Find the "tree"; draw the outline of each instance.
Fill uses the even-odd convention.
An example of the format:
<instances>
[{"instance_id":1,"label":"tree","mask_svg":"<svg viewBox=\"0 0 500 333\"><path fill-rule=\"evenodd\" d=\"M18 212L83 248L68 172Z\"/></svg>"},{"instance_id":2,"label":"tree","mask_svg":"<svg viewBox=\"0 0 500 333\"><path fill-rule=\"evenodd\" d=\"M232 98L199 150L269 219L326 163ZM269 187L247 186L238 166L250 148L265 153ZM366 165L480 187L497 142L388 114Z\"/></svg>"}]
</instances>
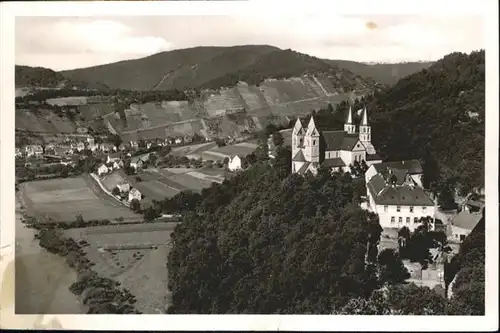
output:
<instances>
[{"instance_id":1,"label":"tree","mask_svg":"<svg viewBox=\"0 0 500 333\"><path fill-rule=\"evenodd\" d=\"M146 222L149 222L155 219L160 216L160 213L155 210L154 207L150 206L144 210L144 218Z\"/></svg>"},{"instance_id":2,"label":"tree","mask_svg":"<svg viewBox=\"0 0 500 333\"><path fill-rule=\"evenodd\" d=\"M112 194L116 196L119 196L121 192L119 188L118 187L114 187L112 191Z\"/></svg>"},{"instance_id":3,"label":"tree","mask_svg":"<svg viewBox=\"0 0 500 333\"><path fill-rule=\"evenodd\" d=\"M328 113L333 114L334 110L332 104L330 103L328 103L327 110Z\"/></svg>"},{"instance_id":4,"label":"tree","mask_svg":"<svg viewBox=\"0 0 500 333\"><path fill-rule=\"evenodd\" d=\"M397 253L392 249L385 249L378 255L379 274L379 278L382 284L397 284L404 283L410 276L407 269L403 264Z\"/></svg>"},{"instance_id":5,"label":"tree","mask_svg":"<svg viewBox=\"0 0 500 333\"><path fill-rule=\"evenodd\" d=\"M116 134L110 134L108 137L108 141L111 143L118 149L122 143L122 140L120 136Z\"/></svg>"},{"instance_id":6,"label":"tree","mask_svg":"<svg viewBox=\"0 0 500 333\"><path fill-rule=\"evenodd\" d=\"M135 199L133 199L130 203L130 207L134 212L139 213L141 210L141 206L139 200Z\"/></svg>"},{"instance_id":7,"label":"tree","mask_svg":"<svg viewBox=\"0 0 500 333\"><path fill-rule=\"evenodd\" d=\"M438 204L442 209L447 210L452 209L456 209L457 207L454 196L454 190L452 186L449 182L443 182L439 187L439 192L437 200L438 200Z\"/></svg>"},{"instance_id":8,"label":"tree","mask_svg":"<svg viewBox=\"0 0 500 333\"><path fill-rule=\"evenodd\" d=\"M283 145L284 141L284 139L281 133L280 132L276 132L272 134L272 138L274 146L277 147L281 147Z\"/></svg>"},{"instance_id":9,"label":"tree","mask_svg":"<svg viewBox=\"0 0 500 333\"><path fill-rule=\"evenodd\" d=\"M153 166L156 166L157 164L157 159L158 159L156 154L154 153L150 153L148 163Z\"/></svg>"}]
</instances>

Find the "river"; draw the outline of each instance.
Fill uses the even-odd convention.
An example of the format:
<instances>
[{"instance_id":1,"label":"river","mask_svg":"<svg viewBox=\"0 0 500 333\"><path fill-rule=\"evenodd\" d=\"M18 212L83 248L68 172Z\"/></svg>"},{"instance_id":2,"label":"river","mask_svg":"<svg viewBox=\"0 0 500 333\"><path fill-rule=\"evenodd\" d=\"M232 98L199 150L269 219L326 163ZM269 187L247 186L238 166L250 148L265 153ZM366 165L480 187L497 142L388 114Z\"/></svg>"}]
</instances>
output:
<instances>
[{"instance_id":1,"label":"river","mask_svg":"<svg viewBox=\"0 0 500 333\"><path fill-rule=\"evenodd\" d=\"M76 295L72 294L68 288L76 279L76 272L66 264L65 259L57 255L49 253L38 245L38 241L34 237L36 230L25 227L21 221L22 213L20 208L21 206L18 198L16 198L16 235L15 284L15 310L16 314L81 314L85 313L85 308L79 301Z\"/></svg>"}]
</instances>

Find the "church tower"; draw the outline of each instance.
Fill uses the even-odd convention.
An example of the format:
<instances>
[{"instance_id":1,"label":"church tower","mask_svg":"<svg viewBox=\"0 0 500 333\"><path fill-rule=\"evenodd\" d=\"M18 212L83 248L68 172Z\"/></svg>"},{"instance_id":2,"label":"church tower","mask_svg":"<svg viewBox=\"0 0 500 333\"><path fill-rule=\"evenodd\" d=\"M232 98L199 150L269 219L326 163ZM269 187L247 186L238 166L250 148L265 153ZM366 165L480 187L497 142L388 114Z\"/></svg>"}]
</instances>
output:
<instances>
[{"instance_id":1,"label":"church tower","mask_svg":"<svg viewBox=\"0 0 500 333\"><path fill-rule=\"evenodd\" d=\"M366 106L363 111L363 115L361 123L359 129L359 138L362 143L371 143L371 126L369 126L368 121L367 108L366 110Z\"/></svg>"},{"instance_id":2,"label":"church tower","mask_svg":"<svg viewBox=\"0 0 500 333\"><path fill-rule=\"evenodd\" d=\"M300 120L300 118L298 118L293 129L292 134L292 159L298 152L298 151L302 149L304 145L304 129Z\"/></svg>"},{"instance_id":3,"label":"church tower","mask_svg":"<svg viewBox=\"0 0 500 333\"><path fill-rule=\"evenodd\" d=\"M305 136L305 152L304 150L305 159L310 162L318 162L319 164L320 158L320 152L319 147L320 135L317 129L314 121L314 117L311 116L307 129Z\"/></svg>"},{"instance_id":4,"label":"church tower","mask_svg":"<svg viewBox=\"0 0 500 333\"><path fill-rule=\"evenodd\" d=\"M352 110L350 105L346 121L344 125L344 131L348 134L355 134L356 130L356 126L353 124L352 115Z\"/></svg>"}]
</instances>

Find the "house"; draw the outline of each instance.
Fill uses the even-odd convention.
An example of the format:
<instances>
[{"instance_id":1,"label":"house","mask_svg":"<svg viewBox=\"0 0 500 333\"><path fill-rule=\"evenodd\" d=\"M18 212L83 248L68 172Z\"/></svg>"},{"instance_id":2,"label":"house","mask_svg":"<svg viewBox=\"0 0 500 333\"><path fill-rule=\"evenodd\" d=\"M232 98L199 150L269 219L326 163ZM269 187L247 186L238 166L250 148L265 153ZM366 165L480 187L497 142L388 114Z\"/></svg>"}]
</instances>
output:
<instances>
[{"instance_id":1,"label":"house","mask_svg":"<svg viewBox=\"0 0 500 333\"><path fill-rule=\"evenodd\" d=\"M15 150L15 157L22 157L22 152L20 148L16 147Z\"/></svg>"},{"instance_id":2,"label":"house","mask_svg":"<svg viewBox=\"0 0 500 333\"><path fill-rule=\"evenodd\" d=\"M108 153L113 150L113 145L109 143L101 143L99 148L102 152L107 153Z\"/></svg>"},{"instance_id":3,"label":"house","mask_svg":"<svg viewBox=\"0 0 500 333\"><path fill-rule=\"evenodd\" d=\"M174 144L181 144L182 143L182 139L180 138L176 138L174 142L176 143Z\"/></svg>"},{"instance_id":4,"label":"house","mask_svg":"<svg viewBox=\"0 0 500 333\"><path fill-rule=\"evenodd\" d=\"M130 147L136 149L138 148L138 142L136 141L130 141Z\"/></svg>"},{"instance_id":5,"label":"house","mask_svg":"<svg viewBox=\"0 0 500 333\"><path fill-rule=\"evenodd\" d=\"M241 170L242 168L242 162L241 158L237 155L233 155L229 160L228 164L228 168L230 171L234 171Z\"/></svg>"},{"instance_id":6,"label":"house","mask_svg":"<svg viewBox=\"0 0 500 333\"><path fill-rule=\"evenodd\" d=\"M26 157L41 157L43 153L43 148L39 145L27 145L25 148L25 153Z\"/></svg>"},{"instance_id":7,"label":"house","mask_svg":"<svg viewBox=\"0 0 500 333\"><path fill-rule=\"evenodd\" d=\"M397 174L404 174L408 175L411 179L417 186L422 187L423 168L418 160L404 160L402 161L384 162L382 163L372 164L367 170L365 174L365 182L368 184L372 177L378 174L384 174L389 172L393 172Z\"/></svg>"},{"instance_id":8,"label":"house","mask_svg":"<svg viewBox=\"0 0 500 333\"><path fill-rule=\"evenodd\" d=\"M368 114L365 107L358 133L356 127L352 122L352 111L350 108L344 126L344 130L338 131L321 131L317 128L313 117L312 116L306 129L298 118L292 132L292 172L296 173L303 174L309 171L315 174L320 166L328 167L333 171L349 171L349 166L356 162L365 161L368 166L381 162L381 158L377 155L376 151L371 142L371 127L368 122Z\"/></svg>"},{"instance_id":9,"label":"house","mask_svg":"<svg viewBox=\"0 0 500 333\"><path fill-rule=\"evenodd\" d=\"M121 193L124 192L129 192L130 190L130 184L126 183L120 183L122 184L118 184L117 187L120 191Z\"/></svg>"},{"instance_id":10,"label":"house","mask_svg":"<svg viewBox=\"0 0 500 333\"><path fill-rule=\"evenodd\" d=\"M458 214L454 217L451 223L451 235L448 235L449 241L462 242L472 231L480 221L482 217L482 212L472 212L464 210Z\"/></svg>"},{"instance_id":11,"label":"house","mask_svg":"<svg viewBox=\"0 0 500 333\"><path fill-rule=\"evenodd\" d=\"M400 169L390 169L386 172L378 173L370 178L366 185L367 189L368 210L379 214L379 222L382 228L395 228L399 229L404 226L408 227L411 231L415 230L420 224L419 220L423 217L431 216L434 220L435 212L435 208L434 203L421 187L417 185L410 174Z\"/></svg>"},{"instance_id":12,"label":"house","mask_svg":"<svg viewBox=\"0 0 500 333\"><path fill-rule=\"evenodd\" d=\"M85 143L83 142L78 142L76 145L76 150L80 152L85 149Z\"/></svg>"},{"instance_id":13,"label":"house","mask_svg":"<svg viewBox=\"0 0 500 333\"><path fill-rule=\"evenodd\" d=\"M136 188L132 188L129 192L129 202L135 199L139 200L139 202L142 198L142 195L140 191Z\"/></svg>"},{"instance_id":14,"label":"house","mask_svg":"<svg viewBox=\"0 0 500 333\"><path fill-rule=\"evenodd\" d=\"M144 165L149 159L149 153L146 154L138 156L135 156L131 158L130 166L134 168L136 171L142 169Z\"/></svg>"},{"instance_id":15,"label":"house","mask_svg":"<svg viewBox=\"0 0 500 333\"><path fill-rule=\"evenodd\" d=\"M97 170L98 175L100 176L106 174L110 171L108 167L104 164L100 166Z\"/></svg>"}]
</instances>

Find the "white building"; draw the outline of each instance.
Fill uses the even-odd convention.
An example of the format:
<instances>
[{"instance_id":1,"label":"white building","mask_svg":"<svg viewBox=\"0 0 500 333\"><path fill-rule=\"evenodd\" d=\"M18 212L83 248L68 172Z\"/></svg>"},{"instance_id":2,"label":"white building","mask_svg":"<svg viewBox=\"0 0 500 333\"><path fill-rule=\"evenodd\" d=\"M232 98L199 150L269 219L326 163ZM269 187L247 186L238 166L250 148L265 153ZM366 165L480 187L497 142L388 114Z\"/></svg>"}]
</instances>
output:
<instances>
[{"instance_id":1,"label":"white building","mask_svg":"<svg viewBox=\"0 0 500 333\"><path fill-rule=\"evenodd\" d=\"M434 220L435 214L435 204L405 169L397 169L389 168L368 178L367 189L368 210L377 213L379 217L379 222L382 228L395 228L399 229L405 226L412 231L420 225L419 218L431 216Z\"/></svg>"},{"instance_id":2,"label":"white building","mask_svg":"<svg viewBox=\"0 0 500 333\"><path fill-rule=\"evenodd\" d=\"M334 171L349 171L349 166L357 162L365 161L367 165L377 164L381 162L381 158L377 155L376 151L371 142L371 127L368 122L368 117L366 107L359 128L359 132L356 132L356 127L352 122L352 111L350 108L344 126L344 130L336 131L319 131L312 116L307 127L303 128L301 121L298 119L292 131L292 172L304 174L308 171L315 173L320 166L325 166L330 168Z\"/></svg>"},{"instance_id":3,"label":"white building","mask_svg":"<svg viewBox=\"0 0 500 333\"><path fill-rule=\"evenodd\" d=\"M228 164L228 168L230 171L234 171L241 170L242 168L242 162L241 158L237 155L233 155L229 160Z\"/></svg>"},{"instance_id":4,"label":"white building","mask_svg":"<svg viewBox=\"0 0 500 333\"><path fill-rule=\"evenodd\" d=\"M120 191L121 193L124 192L129 192L130 190L130 184L126 183L120 183L122 184L118 184L117 187Z\"/></svg>"},{"instance_id":5,"label":"white building","mask_svg":"<svg viewBox=\"0 0 500 333\"><path fill-rule=\"evenodd\" d=\"M135 199L139 200L139 202L142 198L142 195L140 191L138 189L134 188L132 188L129 192L129 202Z\"/></svg>"},{"instance_id":6,"label":"white building","mask_svg":"<svg viewBox=\"0 0 500 333\"><path fill-rule=\"evenodd\" d=\"M104 164L100 166L97 170L97 174L100 176L108 173L109 172L109 168Z\"/></svg>"},{"instance_id":7,"label":"white building","mask_svg":"<svg viewBox=\"0 0 500 333\"><path fill-rule=\"evenodd\" d=\"M27 145L25 148L25 153L26 157L41 157L43 154L43 148L39 145Z\"/></svg>"}]
</instances>

